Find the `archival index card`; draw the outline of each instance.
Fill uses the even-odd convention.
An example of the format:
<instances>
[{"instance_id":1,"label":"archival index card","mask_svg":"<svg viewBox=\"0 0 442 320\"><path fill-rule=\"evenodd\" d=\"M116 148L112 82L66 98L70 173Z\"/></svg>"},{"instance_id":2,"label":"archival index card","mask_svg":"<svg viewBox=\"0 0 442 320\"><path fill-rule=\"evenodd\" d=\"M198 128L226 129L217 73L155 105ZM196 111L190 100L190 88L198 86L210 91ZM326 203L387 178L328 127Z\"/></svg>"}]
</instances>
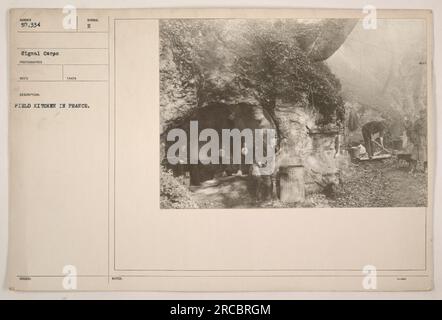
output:
<instances>
[{"instance_id":1,"label":"archival index card","mask_svg":"<svg viewBox=\"0 0 442 320\"><path fill-rule=\"evenodd\" d=\"M424 10L380 10L368 13L362 10L270 9L77 9L70 7L62 9L14 9L10 11L10 100L9 104L10 206L9 286L13 290L163 290L183 291L334 290L372 291L430 290L432 286L432 193L435 151L432 94L432 13Z\"/></svg>"}]
</instances>

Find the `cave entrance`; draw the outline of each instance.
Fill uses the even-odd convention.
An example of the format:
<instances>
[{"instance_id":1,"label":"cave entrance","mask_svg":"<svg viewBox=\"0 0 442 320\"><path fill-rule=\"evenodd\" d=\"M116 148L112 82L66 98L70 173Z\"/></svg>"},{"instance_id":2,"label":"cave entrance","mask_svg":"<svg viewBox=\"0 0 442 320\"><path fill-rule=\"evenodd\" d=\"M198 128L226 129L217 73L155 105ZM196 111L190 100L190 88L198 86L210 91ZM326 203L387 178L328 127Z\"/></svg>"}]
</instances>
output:
<instances>
[{"instance_id":1,"label":"cave entrance","mask_svg":"<svg viewBox=\"0 0 442 320\"><path fill-rule=\"evenodd\" d=\"M237 129L241 131L245 129L250 129L254 132L257 129L274 129L277 136L277 129L275 123L269 113L263 108L259 106L246 104L241 104L231 105L218 103L220 104L212 104L195 111L191 116L183 120L176 128L180 128L186 132L188 140L190 136L190 121L198 121L198 133L205 129L215 129L220 137L223 129ZM234 175L247 176L251 168L251 164L245 162L245 155L252 146L248 146L243 136L241 143L241 164L204 164L199 161L198 164L192 164L188 161L174 165L167 164L173 171L175 176L185 176L188 180L189 186L199 186L202 182L213 179L220 176L229 176ZM166 149L174 142L166 142ZM199 150L203 145L207 142L199 142ZM233 155L233 150L231 150L229 155ZM232 149L233 145L231 142L230 146ZM188 147L191 141L188 141Z\"/></svg>"}]
</instances>

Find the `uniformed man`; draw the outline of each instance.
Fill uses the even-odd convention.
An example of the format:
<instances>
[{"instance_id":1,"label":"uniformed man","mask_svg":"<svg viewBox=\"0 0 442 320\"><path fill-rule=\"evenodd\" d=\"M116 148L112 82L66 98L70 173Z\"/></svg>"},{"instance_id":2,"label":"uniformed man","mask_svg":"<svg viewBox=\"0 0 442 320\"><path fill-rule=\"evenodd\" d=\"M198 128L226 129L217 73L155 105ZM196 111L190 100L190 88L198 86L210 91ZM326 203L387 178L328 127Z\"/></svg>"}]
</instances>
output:
<instances>
[{"instance_id":1,"label":"uniformed man","mask_svg":"<svg viewBox=\"0 0 442 320\"><path fill-rule=\"evenodd\" d=\"M362 126L362 133L365 145L370 160L373 156L374 146L372 142L379 138L381 146L384 148L384 136L387 131L387 124L383 121L371 121Z\"/></svg>"}]
</instances>

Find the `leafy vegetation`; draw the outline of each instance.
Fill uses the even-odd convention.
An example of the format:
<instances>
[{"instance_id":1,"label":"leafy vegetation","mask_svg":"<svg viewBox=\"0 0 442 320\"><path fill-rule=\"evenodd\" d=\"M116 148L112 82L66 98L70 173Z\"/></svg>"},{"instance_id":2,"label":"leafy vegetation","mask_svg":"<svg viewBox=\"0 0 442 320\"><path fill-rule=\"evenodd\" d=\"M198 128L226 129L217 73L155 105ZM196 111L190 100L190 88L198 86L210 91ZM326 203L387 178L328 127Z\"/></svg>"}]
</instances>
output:
<instances>
[{"instance_id":1,"label":"leafy vegetation","mask_svg":"<svg viewBox=\"0 0 442 320\"><path fill-rule=\"evenodd\" d=\"M278 101L298 103L304 101L304 108L312 108L320 114L321 123L325 124L343 118L343 102L340 94L341 86L339 81L324 62L313 60L306 49L305 35L309 29L294 20L269 20L263 21L247 20L168 20L161 22L161 50L162 60L160 71L162 96L161 107L163 125L168 126L192 113L195 109L219 102L236 104L244 102L261 105L272 114Z\"/></svg>"}]
</instances>

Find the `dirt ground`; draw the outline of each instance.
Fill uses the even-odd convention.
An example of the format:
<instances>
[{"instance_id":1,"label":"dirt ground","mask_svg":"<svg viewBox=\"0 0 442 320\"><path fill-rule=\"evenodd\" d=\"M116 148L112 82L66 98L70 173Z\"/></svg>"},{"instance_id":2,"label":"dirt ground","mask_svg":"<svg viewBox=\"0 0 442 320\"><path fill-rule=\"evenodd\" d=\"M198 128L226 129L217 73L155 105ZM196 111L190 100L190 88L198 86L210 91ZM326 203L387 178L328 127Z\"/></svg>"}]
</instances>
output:
<instances>
[{"instance_id":1,"label":"dirt ground","mask_svg":"<svg viewBox=\"0 0 442 320\"><path fill-rule=\"evenodd\" d=\"M318 194L308 195L304 203L286 204L276 200L263 203L256 201L250 192L248 176L236 176L224 177L204 182L200 187L192 187L193 194L202 207L209 208L236 208L273 207L407 207L426 206L427 198L427 174L422 172L410 173L408 168L399 167L395 159L361 162L356 164L352 163L341 175L342 183L336 189L334 194L330 195Z\"/></svg>"},{"instance_id":2,"label":"dirt ground","mask_svg":"<svg viewBox=\"0 0 442 320\"><path fill-rule=\"evenodd\" d=\"M343 182L337 189L334 199L330 199L329 203L331 207L416 207L427 206L427 174L423 172L415 172L411 173L408 167L399 167L396 160L392 158L386 160L361 162L357 164L351 164L347 173L343 175Z\"/></svg>"}]
</instances>

